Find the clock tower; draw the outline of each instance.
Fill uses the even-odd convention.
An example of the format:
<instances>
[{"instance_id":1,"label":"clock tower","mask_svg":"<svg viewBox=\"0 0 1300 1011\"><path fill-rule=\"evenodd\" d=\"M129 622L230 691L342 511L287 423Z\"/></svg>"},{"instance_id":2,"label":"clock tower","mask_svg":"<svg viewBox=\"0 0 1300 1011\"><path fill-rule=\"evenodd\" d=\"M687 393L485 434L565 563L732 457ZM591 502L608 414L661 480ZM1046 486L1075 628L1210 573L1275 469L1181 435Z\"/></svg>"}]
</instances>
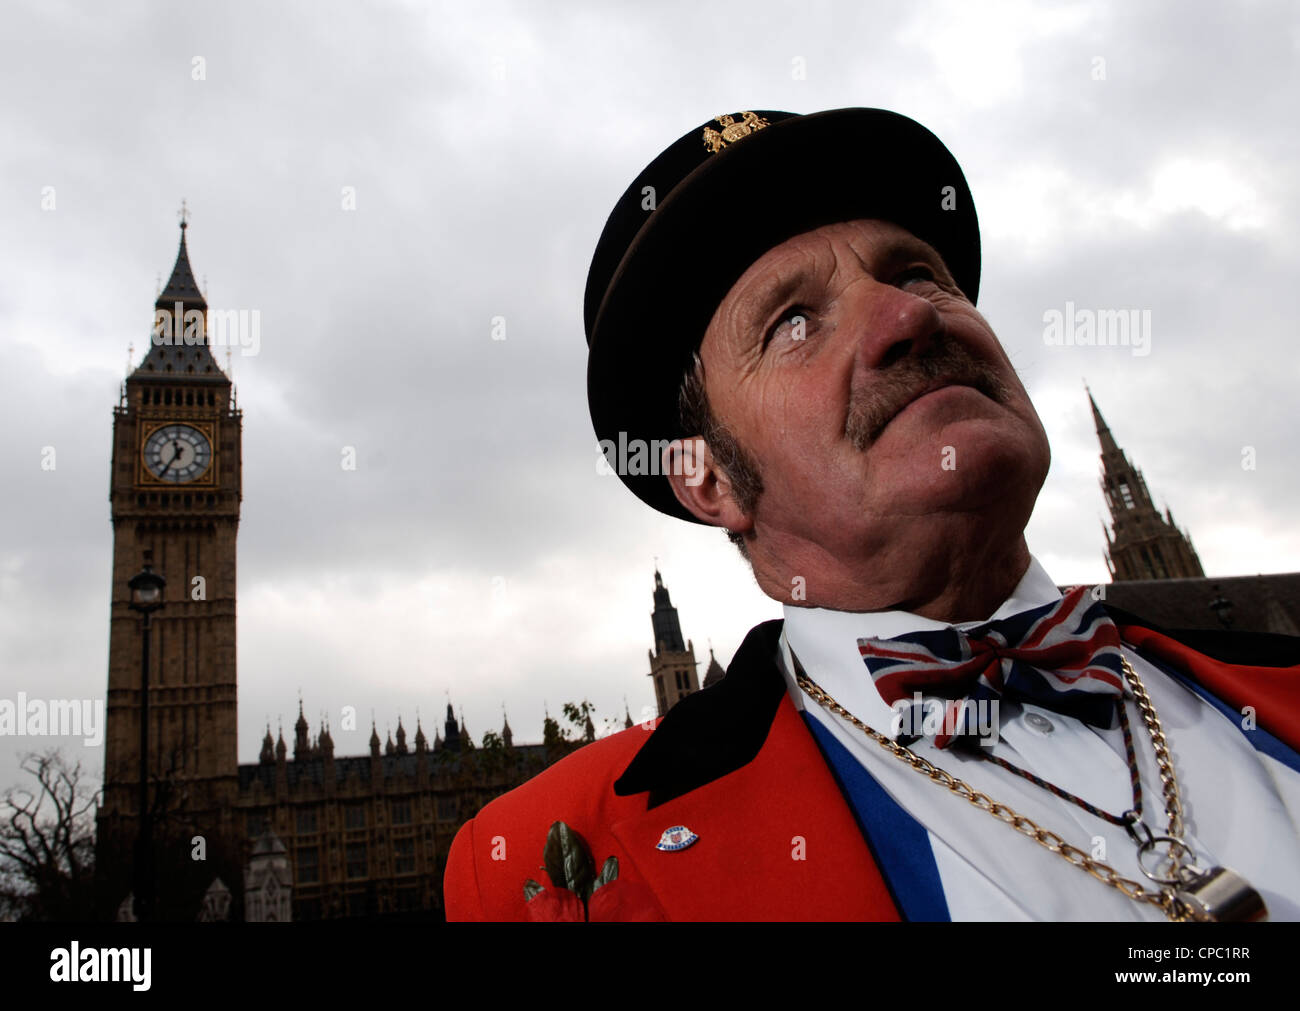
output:
<instances>
[{"instance_id":1,"label":"clock tower","mask_svg":"<svg viewBox=\"0 0 1300 1011\"><path fill-rule=\"evenodd\" d=\"M166 579L164 606L151 617L148 684L148 763L149 799L160 879L166 873L168 838L183 839L186 859L194 835L203 835L210 857L216 857L232 834L237 785L236 654L236 538L241 502L241 413L236 406L231 381L214 359L209 342L208 307L191 270L186 243L187 222L182 211L180 246L171 276L156 302L149 349L124 384L119 406L114 411L110 497L114 542L111 603L104 793L97 826L100 857L120 901L129 888L130 850L137 835L140 747L142 634L140 614L130 609L129 581L147 562ZM196 880L210 881L215 862L208 858L195 869ZM171 883L182 884L171 875L157 892L163 901Z\"/></svg>"}]
</instances>

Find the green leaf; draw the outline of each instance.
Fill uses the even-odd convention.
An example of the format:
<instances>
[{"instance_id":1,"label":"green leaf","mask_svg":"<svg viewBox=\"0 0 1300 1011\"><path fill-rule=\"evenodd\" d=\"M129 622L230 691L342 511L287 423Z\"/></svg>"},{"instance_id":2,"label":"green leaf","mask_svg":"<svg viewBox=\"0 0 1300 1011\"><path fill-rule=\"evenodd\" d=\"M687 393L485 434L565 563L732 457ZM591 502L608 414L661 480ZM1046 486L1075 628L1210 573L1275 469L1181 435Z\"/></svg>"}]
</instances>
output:
<instances>
[{"instance_id":1,"label":"green leaf","mask_svg":"<svg viewBox=\"0 0 1300 1011\"><path fill-rule=\"evenodd\" d=\"M559 887L566 887L566 880L562 850L558 834L565 823L557 821L553 823L548 832L543 853L544 866L554 886Z\"/></svg>"},{"instance_id":2,"label":"green leaf","mask_svg":"<svg viewBox=\"0 0 1300 1011\"><path fill-rule=\"evenodd\" d=\"M600 873L595 882L592 889L593 893L603 886L617 879L618 875L618 861L616 856L610 856L605 862Z\"/></svg>"},{"instance_id":3,"label":"green leaf","mask_svg":"<svg viewBox=\"0 0 1300 1011\"><path fill-rule=\"evenodd\" d=\"M523 889L526 902L531 900L545 889L537 882L531 878L526 880Z\"/></svg>"},{"instance_id":4,"label":"green leaf","mask_svg":"<svg viewBox=\"0 0 1300 1011\"><path fill-rule=\"evenodd\" d=\"M557 821L550 828L544 850L545 867L554 884L571 890L585 901L590 894L594 873L594 862L586 843L579 834L562 821Z\"/></svg>"}]
</instances>

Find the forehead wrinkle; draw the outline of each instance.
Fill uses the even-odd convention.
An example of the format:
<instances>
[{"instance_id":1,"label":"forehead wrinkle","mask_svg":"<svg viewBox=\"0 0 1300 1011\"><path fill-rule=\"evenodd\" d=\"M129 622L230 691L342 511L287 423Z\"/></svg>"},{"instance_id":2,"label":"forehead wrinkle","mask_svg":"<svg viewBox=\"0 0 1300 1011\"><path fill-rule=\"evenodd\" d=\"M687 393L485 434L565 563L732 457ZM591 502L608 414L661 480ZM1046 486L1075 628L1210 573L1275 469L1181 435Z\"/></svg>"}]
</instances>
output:
<instances>
[{"instance_id":1,"label":"forehead wrinkle","mask_svg":"<svg viewBox=\"0 0 1300 1011\"><path fill-rule=\"evenodd\" d=\"M882 270L887 271L896 268L906 261L921 260L935 266L943 278L952 281L951 273L943 257L934 247L906 229L891 223L882 223L880 230L884 234L869 239L862 229L855 229L848 242L864 269L873 274ZM853 240L871 242L870 252L875 258L875 263L869 264Z\"/></svg>"},{"instance_id":2,"label":"forehead wrinkle","mask_svg":"<svg viewBox=\"0 0 1300 1011\"><path fill-rule=\"evenodd\" d=\"M849 241L833 242L828 235L827 243L834 265L826 288L827 292L840 291L864 272L871 274L871 269L858 251Z\"/></svg>"},{"instance_id":3,"label":"forehead wrinkle","mask_svg":"<svg viewBox=\"0 0 1300 1011\"><path fill-rule=\"evenodd\" d=\"M761 316L776 308L776 303L787 299L806 284L809 278L817 275L822 270L817 249L802 241L785 249L772 265L776 277L764 287L755 303L761 308ZM824 240L824 244L834 258L829 240Z\"/></svg>"}]
</instances>

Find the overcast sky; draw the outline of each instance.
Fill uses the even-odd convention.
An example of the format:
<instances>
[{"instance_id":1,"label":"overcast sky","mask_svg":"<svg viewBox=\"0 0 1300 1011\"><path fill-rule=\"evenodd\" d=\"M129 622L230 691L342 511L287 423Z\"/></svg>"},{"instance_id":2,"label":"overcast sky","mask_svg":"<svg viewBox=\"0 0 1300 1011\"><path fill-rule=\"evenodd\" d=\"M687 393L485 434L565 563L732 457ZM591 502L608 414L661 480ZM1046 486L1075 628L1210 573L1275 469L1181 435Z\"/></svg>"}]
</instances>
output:
<instances>
[{"instance_id":1,"label":"overcast sky","mask_svg":"<svg viewBox=\"0 0 1300 1011\"><path fill-rule=\"evenodd\" d=\"M240 761L255 761L267 719L291 729L300 688L310 722L356 705L359 730L334 734L338 754L363 754L373 709L382 735L401 716L413 734L417 706L430 735L450 695L475 738L501 725L504 702L518 741L540 741L543 707L588 697L602 719L654 705L647 664L654 558L704 662L710 639L724 665L752 624L779 614L722 534L657 515L598 468L586 403L582 295L589 258L614 199L668 142L722 111L880 106L909 114L937 132L965 168L983 228L981 305L1027 385L1052 440L1053 466L1028 532L1030 546L1058 584L1105 580L1098 448L1082 384L1086 377L1116 437L1191 537L1210 576L1299 570L1296 322L1300 28L1291 3L1023 3L341 4L7 3L0 47L0 411L5 489L0 508L0 696L104 698L112 551L108 496L112 416L131 343L144 354L157 285L176 257L178 204L188 201L190 259L213 307L260 311L261 353L232 362L245 426L238 593ZM1076 308L1150 310L1150 349L1047 346L1044 313ZM17 754L54 741L0 739L0 788L16 780ZM41 470L43 446L57 448L57 470ZM357 470L340 468L343 446L356 447ZM98 777L103 748L83 754Z\"/></svg>"}]
</instances>

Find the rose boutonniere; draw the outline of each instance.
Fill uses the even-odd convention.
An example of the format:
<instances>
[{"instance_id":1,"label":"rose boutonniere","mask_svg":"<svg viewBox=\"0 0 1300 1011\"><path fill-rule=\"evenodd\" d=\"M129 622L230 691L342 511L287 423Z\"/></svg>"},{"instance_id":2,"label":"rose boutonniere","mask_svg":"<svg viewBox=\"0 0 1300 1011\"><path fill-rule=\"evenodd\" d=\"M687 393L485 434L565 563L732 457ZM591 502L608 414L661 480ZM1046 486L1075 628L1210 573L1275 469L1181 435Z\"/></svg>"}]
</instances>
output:
<instances>
[{"instance_id":1,"label":"rose boutonniere","mask_svg":"<svg viewBox=\"0 0 1300 1011\"><path fill-rule=\"evenodd\" d=\"M529 918L535 922L662 921L664 917L650 890L640 883L618 880L619 868L617 856L608 857L597 874L590 849L582 836L562 821L555 821L550 828L543 852L544 868L553 886L548 889L529 877L523 887Z\"/></svg>"}]
</instances>

